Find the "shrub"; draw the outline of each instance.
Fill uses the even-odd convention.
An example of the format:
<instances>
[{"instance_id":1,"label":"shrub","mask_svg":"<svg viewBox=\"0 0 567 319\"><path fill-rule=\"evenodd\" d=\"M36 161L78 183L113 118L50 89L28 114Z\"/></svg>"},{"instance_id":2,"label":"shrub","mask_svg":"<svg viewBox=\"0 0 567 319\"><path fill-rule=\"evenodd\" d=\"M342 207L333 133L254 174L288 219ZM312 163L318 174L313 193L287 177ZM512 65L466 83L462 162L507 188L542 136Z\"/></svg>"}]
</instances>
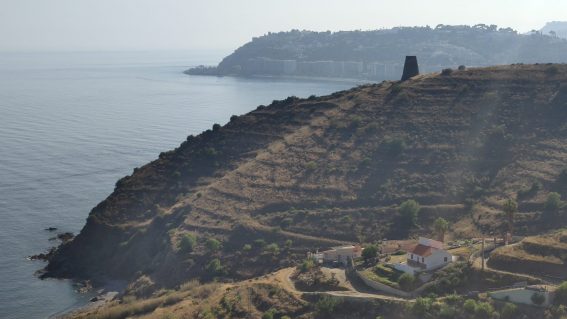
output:
<instances>
[{"instance_id":1,"label":"shrub","mask_svg":"<svg viewBox=\"0 0 567 319\"><path fill-rule=\"evenodd\" d=\"M232 122L236 120L237 118L238 120L238 116L236 115L232 115L230 118L230 122Z\"/></svg>"},{"instance_id":2,"label":"shrub","mask_svg":"<svg viewBox=\"0 0 567 319\"><path fill-rule=\"evenodd\" d=\"M544 303L546 299L545 295L535 292L537 293L532 294L531 299L532 302L536 305L541 305Z\"/></svg>"},{"instance_id":3,"label":"shrub","mask_svg":"<svg viewBox=\"0 0 567 319\"><path fill-rule=\"evenodd\" d=\"M306 164L306 169L310 171L312 171L316 169L317 169L318 166L316 162L312 161L311 161Z\"/></svg>"},{"instance_id":4,"label":"shrub","mask_svg":"<svg viewBox=\"0 0 567 319\"><path fill-rule=\"evenodd\" d=\"M501 311L501 318L504 319L514 319L516 318L517 306L511 303L506 303L503 307Z\"/></svg>"},{"instance_id":5,"label":"shrub","mask_svg":"<svg viewBox=\"0 0 567 319\"><path fill-rule=\"evenodd\" d=\"M221 247L221 242L218 240L214 238L208 238L205 245L207 249L210 253L213 253L219 251Z\"/></svg>"},{"instance_id":6,"label":"shrub","mask_svg":"<svg viewBox=\"0 0 567 319\"><path fill-rule=\"evenodd\" d=\"M469 299L464 302L463 307L466 312L471 313L471 314L475 312L476 306L477 306L475 300L471 299Z\"/></svg>"},{"instance_id":7,"label":"shrub","mask_svg":"<svg viewBox=\"0 0 567 319\"><path fill-rule=\"evenodd\" d=\"M293 243L294 242L290 239L289 239L285 241L284 246L286 250L288 250L292 247Z\"/></svg>"},{"instance_id":8,"label":"shrub","mask_svg":"<svg viewBox=\"0 0 567 319\"><path fill-rule=\"evenodd\" d=\"M417 298L413 306L412 307L412 312L417 315L421 317L422 317L428 313L431 309L433 305L433 300L429 298L424 298L418 297L420 298Z\"/></svg>"},{"instance_id":9,"label":"shrub","mask_svg":"<svg viewBox=\"0 0 567 319\"><path fill-rule=\"evenodd\" d=\"M405 141L403 139L399 138L393 138L391 139L386 139L380 146L380 148L388 154L388 155L392 157L396 157L402 154L406 147Z\"/></svg>"},{"instance_id":10,"label":"shrub","mask_svg":"<svg viewBox=\"0 0 567 319\"><path fill-rule=\"evenodd\" d=\"M398 280L398 283L401 289L405 291L410 291L413 289L415 282L415 277L410 274L406 273L405 273L401 275Z\"/></svg>"},{"instance_id":11,"label":"shrub","mask_svg":"<svg viewBox=\"0 0 567 319\"><path fill-rule=\"evenodd\" d=\"M316 302L315 307L319 315L329 315L333 313L339 303L337 299L330 296L325 295L322 297Z\"/></svg>"},{"instance_id":12,"label":"shrub","mask_svg":"<svg viewBox=\"0 0 567 319\"><path fill-rule=\"evenodd\" d=\"M220 124L215 123L212 128L213 131L215 132L220 130L221 126Z\"/></svg>"},{"instance_id":13,"label":"shrub","mask_svg":"<svg viewBox=\"0 0 567 319\"><path fill-rule=\"evenodd\" d=\"M308 98L308 100L313 100L317 98L317 96L315 95L310 95Z\"/></svg>"},{"instance_id":14,"label":"shrub","mask_svg":"<svg viewBox=\"0 0 567 319\"><path fill-rule=\"evenodd\" d=\"M545 210L549 212L556 213L563 205L560 194L555 192L552 192L548 194L545 204Z\"/></svg>"},{"instance_id":15,"label":"shrub","mask_svg":"<svg viewBox=\"0 0 567 319\"><path fill-rule=\"evenodd\" d=\"M179 247L182 252L192 252L197 242L195 235L191 234L184 234L181 239L179 243Z\"/></svg>"},{"instance_id":16,"label":"shrub","mask_svg":"<svg viewBox=\"0 0 567 319\"><path fill-rule=\"evenodd\" d=\"M460 65L458 68L459 71L465 71L466 70L466 66L464 65Z\"/></svg>"},{"instance_id":17,"label":"shrub","mask_svg":"<svg viewBox=\"0 0 567 319\"><path fill-rule=\"evenodd\" d=\"M206 269L210 274L215 275L221 274L223 272L223 268L219 259L217 258L216 258L212 260L207 264Z\"/></svg>"},{"instance_id":18,"label":"shrub","mask_svg":"<svg viewBox=\"0 0 567 319\"><path fill-rule=\"evenodd\" d=\"M262 319L273 319L276 314L277 314L277 310L275 308L271 308L262 315Z\"/></svg>"},{"instance_id":19,"label":"shrub","mask_svg":"<svg viewBox=\"0 0 567 319\"><path fill-rule=\"evenodd\" d=\"M264 251L273 255L277 255L280 253L280 249L278 245L276 243L272 243L272 244L267 245L264 250Z\"/></svg>"},{"instance_id":20,"label":"shrub","mask_svg":"<svg viewBox=\"0 0 567 319\"><path fill-rule=\"evenodd\" d=\"M376 258L378 254L378 246L373 244L371 245L366 246L362 252L362 256L365 261L367 261L371 259Z\"/></svg>"},{"instance_id":21,"label":"shrub","mask_svg":"<svg viewBox=\"0 0 567 319\"><path fill-rule=\"evenodd\" d=\"M399 210L402 220L406 225L413 226L417 224L417 220L420 209L420 207L419 203L414 200L407 200L400 205Z\"/></svg>"},{"instance_id":22,"label":"shrub","mask_svg":"<svg viewBox=\"0 0 567 319\"><path fill-rule=\"evenodd\" d=\"M494 312L494 308L493 307L490 303L484 302L478 302L475 308L475 316L480 319L483 319L490 318Z\"/></svg>"},{"instance_id":23,"label":"shrub","mask_svg":"<svg viewBox=\"0 0 567 319\"><path fill-rule=\"evenodd\" d=\"M436 219L434 223L434 228L435 232L440 240L443 241L444 241L444 237L446 232L447 232L449 225L449 223L443 218L440 217Z\"/></svg>"},{"instance_id":24,"label":"shrub","mask_svg":"<svg viewBox=\"0 0 567 319\"><path fill-rule=\"evenodd\" d=\"M252 247L250 244L245 244L242 249L244 252L248 252L251 251Z\"/></svg>"},{"instance_id":25,"label":"shrub","mask_svg":"<svg viewBox=\"0 0 567 319\"><path fill-rule=\"evenodd\" d=\"M306 258L299 267L301 272L306 272L312 269L315 265L315 261L311 258Z\"/></svg>"},{"instance_id":26,"label":"shrub","mask_svg":"<svg viewBox=\"0 0 567 319\"><path fill-rule=\"evenodd\" d=\"M263 249L266 245L266 241L263 239L256 239L254 242L254 246L259 247L257 248L261 248Z\"/></svg>"},{"instance_id":27,"label":"shrub","mask_svg":"<svg viewBox=\"0 0 567 319\"><path fill-rule=\"evenodd\" d=\"M554 302L559 305L567 305L567 281L565 282L564 282L556 289Z\"/></svg>"},{"instance_id":28,"label":"shrub","mask_svg":"<svg viewBox=\"0 0 567 319\"><path fill-rule=\"evenodd\" d=\"M441 73L441 75L445 76L449 76L453 73L453 69L449 68L445 68L447 69L443 69Z\"/></svg>"}]
</instances>

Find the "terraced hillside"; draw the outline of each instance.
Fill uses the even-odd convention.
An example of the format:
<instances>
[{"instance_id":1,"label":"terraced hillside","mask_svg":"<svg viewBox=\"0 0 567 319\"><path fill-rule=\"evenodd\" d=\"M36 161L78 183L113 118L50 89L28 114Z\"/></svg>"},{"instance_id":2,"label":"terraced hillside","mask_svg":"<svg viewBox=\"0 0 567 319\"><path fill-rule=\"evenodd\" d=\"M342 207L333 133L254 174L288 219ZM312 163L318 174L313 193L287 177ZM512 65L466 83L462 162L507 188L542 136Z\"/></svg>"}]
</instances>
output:
<instances>
[{"instance_id":1,"label":"terraced hillside","mask_svg":"<svg viewBox=\"0 0 567 319\"><path fill-rule=\"evenodd\" d=\"M565 218L545 219L541 213L546 194L553 190L567 196L565 188L558 179L567 162L567 65L515 65L418 76L406 82L387 82L362 86L328 96L299 99L292 97L232 118L228 124L188 138L186 142L117 182L115 191L92 211L82 232L72 241L60 247L48 265L46 276L85 278L118 278L132 280L145 277L155 286L171 286L195 277L236 279L252 277L289 264L304 257L307 249L323 248L345 242L372 242L383 238L402 239L419 234L429 234L435 217L443 216L451 222L451 235L457 237L472 236L480 231L497 234L505 222L502 211L502 202L537 181L542 187L519 199L517 232L529 234L565 225ZM397 206L406 199L414 199L422 205L417 227L409 227L399 216ZM179 246L188 233L193 235Z\"/></svg>"}]
</instances>

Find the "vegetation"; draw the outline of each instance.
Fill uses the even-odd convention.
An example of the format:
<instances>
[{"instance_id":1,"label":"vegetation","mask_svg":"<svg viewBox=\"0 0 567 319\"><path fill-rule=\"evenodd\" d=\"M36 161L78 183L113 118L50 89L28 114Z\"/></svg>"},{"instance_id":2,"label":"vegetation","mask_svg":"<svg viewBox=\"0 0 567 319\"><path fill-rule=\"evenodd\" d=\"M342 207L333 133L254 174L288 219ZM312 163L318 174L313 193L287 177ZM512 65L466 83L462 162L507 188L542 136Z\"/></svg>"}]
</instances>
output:
<instances>
[{"instance_id":1,"label":"vegetation","mask_svg":"<svg viewBox=\"0 0 567 319\"><path fill-rule=\"evenodd\" d=\"M362 256L365 261L368 261L374 259L378 256L378 246L373 244L372 245L368 245L364 248L362 252Z\"/></svg>"},{"instance_id":2,"label":"vegetation","mask_svg":"<svg viewBox=\"0 0 567 319\"><path fill-rule=\"evenodd\" d=\"M191 234L184 234L181 238L181 239L179 243L179 248L182 252L189 253L187 252L192 252L197 242L197 239L195 235Z\"/></svg>"},{"instance_id":3,"label":"vegetation","mask_svg":"<svg viewBox=\"0 0 567 319\"><path fill-rule=\"evenodd\" d=\"M506 215L508 224L508 232L512 235L513 235L513 231L514 219L515 213L517 212L518 206L517 202L511 199L508 199L504 204L503 209Z\"/></svg>"},{"instance_id":4,"label":"vegetation","mask_svg":"<svg viewBox=\"0 0 567 319\"><path fill-rule=\"evenodd\" d=\"M441 217L440 217L435 220L434 225L434 229L438 239L443 242L444 242L445 235L449 227L449 225L448 221Z\"/></svg>"},{"instance_id":5,"label":"vegetation","mask_svg":"<svg viewBox=\"0 0 567 319\"><path fill-rule=\"evenodd\" d=\"M416 278L410 274L406 273L403 273L398 279L398 284L401 289L405 291L410 291L414 289Z\"/></svg>"},{"instance_id":6,"label":"vegetation","mask_svg":"<svg viewBox=\"0 0 567 319\"><path fill-rule=\"evenodd\" d=\"M554 303L558 305L562 305L567 306L567 282L564 282L556 289Z\"/></svg>"},{"instance_id":7,"label":"vegetation","mask_svg":"<svg viewBox=\"0 0 567 319\"><path fill-rule=\"evenodd\" d=\"M208 238L205 245L207 249L210 253L214 253L219 251L221 247L221 242L218 240L214 238Z\"/></svg>"},{"instance_id":8,"label":"vegetation","mask_svg":"<svg viewBox=\"0 0 567 319\"><path fill-rule=\"evenodd\" d=\"M562 208L564 204L561 199L561 195L556 192L552 192L548 194L545 204L545 210L550 213L557 214L560 208Z\"/></svg>"},{"instance_id":9,"label":"vegetation","mask_svg":"<svg viewBox=\"0 0 567 319\"><path fill-rule=\"evenodd\" d=\"M399 212L404 223L405 224L409 226L413 226L417 225L418 214L420 210L420 205L414 200L407 200L401 204L399 208Z\"/></svg>"}]
</instances>

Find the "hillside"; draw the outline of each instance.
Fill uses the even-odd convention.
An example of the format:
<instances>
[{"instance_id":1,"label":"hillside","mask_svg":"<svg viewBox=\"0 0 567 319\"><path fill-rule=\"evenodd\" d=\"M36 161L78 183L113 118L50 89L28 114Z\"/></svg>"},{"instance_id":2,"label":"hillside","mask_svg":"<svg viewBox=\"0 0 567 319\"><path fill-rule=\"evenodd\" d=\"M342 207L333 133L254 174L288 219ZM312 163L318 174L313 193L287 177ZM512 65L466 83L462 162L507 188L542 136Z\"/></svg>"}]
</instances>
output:
<instances>
[{"instance_id":1,"label":"hillside","mask_svg":"<svg viewBox=\"0 0 567 319\"><path fill-rule=\"evenodd\" d=\"M544 34L548 34L562 38L567 39L567 22L565 21L554 21L552 22L548 22L540 31Z\"/></svg>"},{"instance_id":2,"label":"hillside","mask_svg":"<svg viewBox=\"0 0 567 319\"><path fill-rule=\"evenodd\" d=\"M163 153L157 159L118 181L114 192L91 211L84 229L75 239L61 246L49 262L45 276L99 279L126 279L151 288L173 286L193 278L207 280L216 277L232 280L249 278L287 266L303 258L308 249L324 248L344 242L372 242L383 238L396 239L431 234L431 222L441 215L451 222L450 236L468 238L480 232L498 234L504 230L503 202L538 181L539 188L531 192L520 192L517 233L528 235L564 226L567 222L562 213L552 218L542 214L545 199L550 190L567 197L567 184L561 174L567 162L567 65L514 65L419 76L405 82L387 82L362 86L328 96L300 99L292 97L232 118L225 126L218 125L198 136L191 136L175 150ZM396 207L406 199L415 199L422 205L417 228L403 224ZM188 233L194 237L183 240Z\"/></svg>"},{"instance_id":3,"label":"hillside","mask_svg":"<svg viewBox=\"0 0 567 319\"><path fill-rule=\"evenodd\" d=\"M252 76L257 75L279 76L324 77L382 80L398 80L403 67L403 55L418 55L422 72L438 72L445 68L463 65L476 67L517 63L567 63L567 40L545 33L536 32L526 35L520 34L509 28L499 28L495 25L480 24L473 26L458 26L440 25L434 28L426 27L401 27L390 29L366 31L318 32L292 30L288 32L271 33L253 39L222 60L216 67L199 67L188 70L188 74Z\"/></svg>"}]
</instances>

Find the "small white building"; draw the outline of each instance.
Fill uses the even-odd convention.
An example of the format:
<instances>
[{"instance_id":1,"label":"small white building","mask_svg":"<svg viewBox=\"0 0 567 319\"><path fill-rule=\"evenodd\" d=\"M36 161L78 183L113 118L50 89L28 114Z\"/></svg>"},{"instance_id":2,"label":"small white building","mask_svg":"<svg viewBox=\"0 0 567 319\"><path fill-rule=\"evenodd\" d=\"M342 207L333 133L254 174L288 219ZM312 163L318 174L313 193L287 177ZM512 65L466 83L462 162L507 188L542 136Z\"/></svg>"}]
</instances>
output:
<instances>
[{"instance_id":1,"label":"small white building","mask_svg":"<svg viewBox=\"0 0 567 319\"><path fill-rule=\"evenodd\" d=\"M345 264L347 263L349 259L354 259L362 256L362 247L359 245L348 245L342 246L334 247L328 250L318 253L313 254L312 256L316 261L320 263L325 262L339 262Z\"/></svg>"},{"instance_id":2,"label":"small white building","mask_svg":"<svg viewBox=\"0 0 567 319\"><path fill-rule=\"evenodd\" d=\"M415 275L415 273L438 269L452 262L454 257L444 249L442 242L426 238L421 237L417 245L411 251L407 253L407 258L406 262L394 264L394 268L401 271Z\"/></svg>"}]
</instances>

